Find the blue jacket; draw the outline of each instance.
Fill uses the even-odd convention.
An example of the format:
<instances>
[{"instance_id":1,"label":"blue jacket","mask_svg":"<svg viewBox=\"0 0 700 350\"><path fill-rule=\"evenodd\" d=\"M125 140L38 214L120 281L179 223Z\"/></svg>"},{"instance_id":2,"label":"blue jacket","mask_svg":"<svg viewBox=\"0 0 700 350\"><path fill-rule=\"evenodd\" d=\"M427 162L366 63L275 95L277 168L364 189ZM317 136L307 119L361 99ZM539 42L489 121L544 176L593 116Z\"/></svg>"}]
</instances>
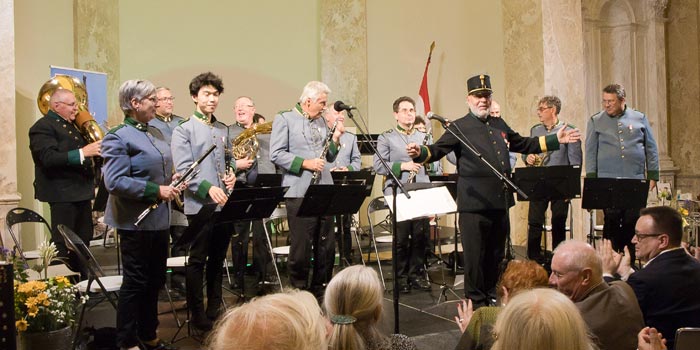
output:
<instances>
[{"instance_id":1,"label":"blue jacket","mask_svg":"<svg viewBox=\"0 0 700 350\"><path fill-rule=\"evenodd\" d=\"M109 193L109 197L105 214L105 223L118 229L135 230L161 230L168 229L170 225L170 213L169 204L163 203L155 210L137 227L134 224L141 212L158 200L159 186L171 184L173 164L168 145L162 133L156 128L127 117L123 124L112 129L105 137L102 142L102 155L105 161L103 168L105 185Z\"/></svg>"}]
</instances>

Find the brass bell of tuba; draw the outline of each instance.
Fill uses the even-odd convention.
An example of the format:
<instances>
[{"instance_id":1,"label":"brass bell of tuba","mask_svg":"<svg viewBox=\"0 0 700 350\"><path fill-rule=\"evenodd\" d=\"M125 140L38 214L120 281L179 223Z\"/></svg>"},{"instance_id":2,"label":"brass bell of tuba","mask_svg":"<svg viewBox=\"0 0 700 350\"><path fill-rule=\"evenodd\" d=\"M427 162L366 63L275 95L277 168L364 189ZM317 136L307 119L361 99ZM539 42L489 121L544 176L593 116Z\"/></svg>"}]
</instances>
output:
<instances>
[{"instance_id":1,"label":"brass bell of tuba","mask_svg":"<svg viewBox=\"0 0 700 350\"><path fill-rule=\"evenodd\" d=\"M99 125L89 112L87 102L87 91L85 85L78 78L67 75L56 75L41 86L37 99L38 108L43 115L47 114L50 107L50 98L57 89L66 89L74 93L78 107L78 113L74 122L88 144L104 139L104 133Z\"/></svg>"},{"instance_id":2,"label":"brass bell of tuba","mask_svg":"<svg viewBox=\"0 0 700 350\"><path fill-rule=\"evenodd\" d=\"M245 130L232 141L232 147L231 151L234 159L241 159L245 158L252 159L256 158L259 147L259 143L257 139L257 134L270 134L272 129L272 121L261 124L254 124L249 128Z\"/></svg>"}]
</instances>

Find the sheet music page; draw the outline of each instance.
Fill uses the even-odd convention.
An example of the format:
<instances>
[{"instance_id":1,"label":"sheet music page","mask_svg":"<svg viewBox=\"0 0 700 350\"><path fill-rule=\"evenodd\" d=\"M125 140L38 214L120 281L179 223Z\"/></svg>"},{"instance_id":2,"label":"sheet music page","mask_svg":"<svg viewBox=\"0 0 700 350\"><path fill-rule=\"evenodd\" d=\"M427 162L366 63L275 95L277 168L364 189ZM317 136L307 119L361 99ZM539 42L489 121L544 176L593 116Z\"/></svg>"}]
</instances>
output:
<instances>
[{"instance_id":1,"label":"sheet music page","mask_svg":"<svg viewBox=\"0 0 700 350\"><path fill-rule=\"evenodd\" d=\"M411 197L409 200L404 193L398 195L397 200L398 213L397 214L397 222L421 218L427 218L431 216L457 212L457 206L454 200L445 186L431 188L412 191L409 191ZM385 199L391 211L393 212L393 195L385 195Z\"/></svg>"}]
</instances>

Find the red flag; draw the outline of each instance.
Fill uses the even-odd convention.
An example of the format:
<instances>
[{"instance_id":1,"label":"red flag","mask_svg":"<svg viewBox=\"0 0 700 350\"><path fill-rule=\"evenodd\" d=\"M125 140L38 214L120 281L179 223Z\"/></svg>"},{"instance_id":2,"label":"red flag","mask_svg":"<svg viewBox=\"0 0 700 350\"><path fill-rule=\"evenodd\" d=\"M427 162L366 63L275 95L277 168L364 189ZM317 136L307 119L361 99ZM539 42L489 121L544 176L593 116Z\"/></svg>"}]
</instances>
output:
<instances>
[{"instance_id":1,"label":"red flag","mask_svg":"<svg viewBox=\"0 0 700 350\"><path fill-rule=\"evenodd\" d=\"M417 108L417 112L420 112L420 107L422 104L423 108L422 115L424 116L431 111L430 101L429 97L428 88L428 76L427 76L429 64L430 64L431 60L432 53L435 46L434 40L431 44L429 54L425 68L421 84L419 90L419 99Z\"/></svg>"}]
</instances>

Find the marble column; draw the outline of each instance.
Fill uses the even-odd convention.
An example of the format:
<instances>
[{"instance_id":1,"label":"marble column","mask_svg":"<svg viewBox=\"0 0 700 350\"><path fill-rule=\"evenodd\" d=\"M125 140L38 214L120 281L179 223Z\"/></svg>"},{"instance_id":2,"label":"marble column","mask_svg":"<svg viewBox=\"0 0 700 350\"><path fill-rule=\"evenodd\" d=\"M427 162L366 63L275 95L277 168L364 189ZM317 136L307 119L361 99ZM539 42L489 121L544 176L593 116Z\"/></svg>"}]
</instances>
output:
<instances>
[{"instance_id":1,"label":"marble column","mask_svg":"<svg viewBox=\"0 0 700 350\"><path fill-rule=\"evenodd\" d=\"M14 20L14 0L0 0L0 47L3 47L0 51L0 124L4 126L0 131L0 137L3 141L0 145L0 186L0 234L0 242L4 246L11 249L14 245L5 228L5 218L8 211L18 205L21 197L17 189L17 152L15 112L16 112L15 91L15 43Z\"/></svg>"},{"instance_id":2,"label":"marble column","mask_svg":"<svg viewBox=\"0 0 700 350\"><path fill-rule=\"evenodd\" d=\"M118 89L121 83L120 70L119 23L119 2L110 0L74 0L74 46L75 68L106 73L107 77L108 125L113 126L119 124L124 118L118 104ZM146 32L141 40L153 40Z\"/></svg>"}]
</instances>

